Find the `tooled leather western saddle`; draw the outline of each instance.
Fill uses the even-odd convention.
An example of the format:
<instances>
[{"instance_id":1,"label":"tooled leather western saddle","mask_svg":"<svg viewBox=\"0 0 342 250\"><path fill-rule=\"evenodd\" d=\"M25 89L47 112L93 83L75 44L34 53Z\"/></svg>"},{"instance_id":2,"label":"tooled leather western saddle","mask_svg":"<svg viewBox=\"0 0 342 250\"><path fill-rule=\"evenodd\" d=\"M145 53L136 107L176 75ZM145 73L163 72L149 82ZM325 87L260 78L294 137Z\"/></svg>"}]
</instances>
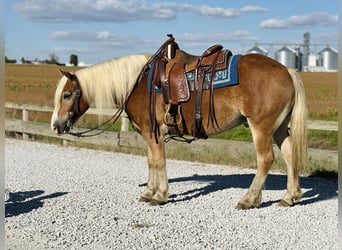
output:
<instances>
[{"instance_id":1,"label":"tooled leather western saddle","mask_svg":"<svg viewBox=\"0 0 342 250\"><path fill-rule=\"evenodd\" d=\"M228 58L233 54L228 50L223 50L222 45L214 45L210 47L200 56L192 56L179 49L179 47L172 34L168 34L168 39L151 58L147 64L149 72L148 79L150 90L150 101L151 135L153 131L156 137L158 132L156 128L156 93L162 91L164 102L167 106L167 111L164 117L164 122L168 127L169 138L189 142L201 138L206 139L207 137L202 122L202 91L206 89L210 90L210 107L209 118L214 125L218 127L215 116L214 106L213 83L216 70L224 70L227 66ZM194 125L192 129L192 139L184 138L182 131L182 121L181 104L190 100L190 91L194 91Z\"/></svg>"}]
</instances>

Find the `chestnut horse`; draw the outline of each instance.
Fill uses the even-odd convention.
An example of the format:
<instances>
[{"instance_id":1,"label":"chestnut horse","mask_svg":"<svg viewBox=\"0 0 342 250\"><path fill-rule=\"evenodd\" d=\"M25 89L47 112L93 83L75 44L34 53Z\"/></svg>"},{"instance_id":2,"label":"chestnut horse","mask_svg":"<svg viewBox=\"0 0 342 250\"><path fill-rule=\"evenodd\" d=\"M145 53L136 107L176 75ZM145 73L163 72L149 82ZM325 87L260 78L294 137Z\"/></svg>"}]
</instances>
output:
<instances>
[{"instance_id":1,"label":"chestnut horse","mask_svg":"<svg viewBox=\"0 0 342 250\"><path fill-rule=\"evenodd\" d=\"M307 137L306 132L307 112L304 89L298 74L293 70L287 68L271 58L257 54L248 54L241 57L238 63L238 85L214 89L214 104L216 124L208 123L205 127L205 134L210 135L229 130L239 125L249 123L257 156L257 169L256 174L247 192L237 204L237 209L247 209L257 207L261 204L261 193L274 158L272 143L272 137L280 149L287 166L288 177L287 182L287 190L278 205L285 206L291 206L296 201L300 200L302 195L299 180L299 170L306 164ZM147 70L137 79L139 72L147 61L148 56L138 63L136 59L141 56L132 56L130 64L120 58L109 68L105 68L103 64L99 64L86 69L82 69L73 73L65 72L59 83L55 96L55 108L51 121L51 128L57 133L68 133L72 125L87 109L92 101L97 98L96 106L107 102L118 105L123 105L132 123L136 127L147 144L147 151L149 172L147 186L141 196L140 201L148 202L154 205L167 203L169 193L168 180L166 171L164 139L168 132L168 128L164 123L164 117L168 107L164 102L162 94L155 94L155 125L158 133L151 135L151 104ZM183 116L183 133L191 135L194 122L194 97L191 93L190 101L182 104L181 109ZM203 90L202 107L203 120L209 120L209 91ZM175 57L169 60L168 64L174 61L186 61L194 57L178 49L175 53ZM216 125L220 128L218 132Z\"/></svg>"}]
</instances>

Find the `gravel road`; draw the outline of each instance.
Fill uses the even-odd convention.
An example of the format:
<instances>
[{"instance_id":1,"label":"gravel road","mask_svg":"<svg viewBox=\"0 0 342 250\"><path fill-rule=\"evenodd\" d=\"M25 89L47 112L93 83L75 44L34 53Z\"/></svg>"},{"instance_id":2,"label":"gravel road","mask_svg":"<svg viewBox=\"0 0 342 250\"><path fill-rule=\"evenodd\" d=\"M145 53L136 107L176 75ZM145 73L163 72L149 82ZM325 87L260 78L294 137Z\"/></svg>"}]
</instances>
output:
<instances>
[{"instance_id":1,"label":"gravel road","mask_svg":"<svg viewBox=\"0 0 342 250\"><path fill-rule=\"evenodd\" d=\"M154 207L144 203L139 203L138 199L146 184L147 176L147 161L145 157L54 145L10 139L6 139L6 188L10 190L9 197L5 204L6 208L5 239L7 249L160 249L326 249L337 249L338 227L337 182L316 178L301 177L301 182L304 194L301 202L290 208L277 207L277 203L285 192L286 176L274 172L270 173L263 194L263 202L260 208L244 211L236 210L235 206L247 189L256 170L228 166L171 160L167 161L170 190L170 201L167 205Z\"/></svg>"}]
</instances>

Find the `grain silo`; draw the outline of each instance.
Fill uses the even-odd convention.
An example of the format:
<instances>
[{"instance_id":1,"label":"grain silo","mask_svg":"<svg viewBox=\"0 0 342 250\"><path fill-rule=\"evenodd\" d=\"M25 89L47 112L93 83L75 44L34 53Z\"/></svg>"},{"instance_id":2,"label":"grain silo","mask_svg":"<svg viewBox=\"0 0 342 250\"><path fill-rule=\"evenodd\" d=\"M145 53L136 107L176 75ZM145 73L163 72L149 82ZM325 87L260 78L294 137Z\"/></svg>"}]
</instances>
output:
<instances>
[{"instance_id":1,"label":"grain silo","mask_svg":"<svg viewBox=\"0 0 342 250\"><path fill-rule=\"evenodd\" d=\"M327 47L325 48L319 52L320 59L321 63L321 65L325 70L329 71L338 69L338 52L334 49L330 47Z\"/></svg>"},{"instance_id":2,"label":"grain silo","mask_svg":"<svg viewBox=\"0 0 342 250\"><path fill-rule=\"evenodd\" d=\"M305 67L309 66L309 62L310 48L310 34L309 32L305 32L303 36L302 54L302 66Z\"/></svg>"},{"instance_id":3,"label":"grain silo","mask_svg":"<svg viewBox=\"0 0 342 250\"><path fill-rule=\"evenodd\" d=\"M275 58L278 62L282 63L286 67L295 69L296 67L296 51L286 46L283 47L275 52Z\"/></svg>"},{"instance_id":4,"label":"grain silo","mask_svg":"<svg viewBox=\"0 0 342 250\"><path fill-rule=\"evenodd\" d=\"M260 47L256 44L256 45L247 51L247 54L261 54L267 56L267 50L264 49Z\"/></svg>"}]
</instances>

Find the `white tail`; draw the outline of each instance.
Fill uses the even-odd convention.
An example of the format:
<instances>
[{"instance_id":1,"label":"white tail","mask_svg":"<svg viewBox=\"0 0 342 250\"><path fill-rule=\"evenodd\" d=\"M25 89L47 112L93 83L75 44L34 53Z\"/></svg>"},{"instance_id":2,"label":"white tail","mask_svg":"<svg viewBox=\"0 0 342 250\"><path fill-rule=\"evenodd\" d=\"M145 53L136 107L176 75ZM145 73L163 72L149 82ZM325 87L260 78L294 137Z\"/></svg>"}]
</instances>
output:
<instances>
[{"instance_id":1,"label":"white tail","mask_svg":"<svg viewBox=\"0 0 342 250\"><path fill-rule=\"evenodd\" d=\"M291 130L290 131L290 135L292 140L293 146L292 159L292 163L295 171L299 172L300 168L305 168L307 157L307 108L306 103L305 92L303 84L297 72L292 69L288 69L289 73L292 77L293 83L295 90L295 97L294 104L291 117L290 126Z\"/></svg>"}]
</instances>

